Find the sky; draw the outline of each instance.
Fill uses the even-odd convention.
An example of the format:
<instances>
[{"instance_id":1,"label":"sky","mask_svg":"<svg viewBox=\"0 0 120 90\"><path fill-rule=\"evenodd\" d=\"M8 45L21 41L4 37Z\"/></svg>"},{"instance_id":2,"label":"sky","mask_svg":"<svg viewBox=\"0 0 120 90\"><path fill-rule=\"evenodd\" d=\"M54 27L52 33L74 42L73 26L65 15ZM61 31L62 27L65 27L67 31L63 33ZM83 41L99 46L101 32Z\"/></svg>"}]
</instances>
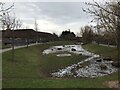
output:
<instances>
[{"instance_id":1,"label":"sky","mask_svg":"<svg viewBox=\"0 0 120 90\"><path fill-rule=\"evenodd\" d=\"M34 25L35 21L35 19L38 25L38 30L42 32L56 33L56 34L60 35L62 31L70 29L70 31L74 32L75 34L79 36L80 30L80 28L86 25L95 25L95 23L91 23L90 21L94 18L87 13L83 12L82 8L87 8L84 2L86 1L89 1L87 0L83 0L85 1L77 2L15 2L14 10L15 14L18 18L20 18L23 23L23 27L26 28L30 28L34 29ZM11 4L11 2L8 3Z\"/></svg>"}]
</instances>

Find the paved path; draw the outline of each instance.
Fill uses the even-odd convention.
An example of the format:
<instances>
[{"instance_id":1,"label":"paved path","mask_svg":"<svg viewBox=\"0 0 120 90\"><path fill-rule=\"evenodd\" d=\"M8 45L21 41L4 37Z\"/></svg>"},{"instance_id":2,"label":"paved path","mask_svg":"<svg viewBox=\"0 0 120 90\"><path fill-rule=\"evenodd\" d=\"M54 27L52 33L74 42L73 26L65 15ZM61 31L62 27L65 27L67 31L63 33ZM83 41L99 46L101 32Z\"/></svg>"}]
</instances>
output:
<instances>
[{"instance_id":1,"label":"paved path","mask_svg":"<svg viewBox=\"0 0 120 90\"><path fill-rule=\"evenodd\" d=\"M7 48L5 49L0 49L0 53L12 50L12 48ZM14 49L22 48L26 47L26 45L22 46L15 46ZM35 43L33 44L29 44L28 46L32 46L40 44L43 44L41 43L36 43L38 44Z\"/></svg>"},{"instance_id":2,"label":"paved path","mask_svg":"<svg viewBox=\"0 0 120 90\"><path fill-rule=\"evenodd\" d=\"M115 48L117 46L111 45L101 44L99 45L110 47Z\"/></svg>"},{"instance_id":3,"label":"paved path","mask_svg":"<svg viewBox=\"0 0 120 90\"><path fill-rule=\"evenodd\" d=\"M0 49L0 53L12 50L12 48L7 48L5 49ZM103 44L101 44L99 45L110 47L115 48L117 46ZM25 45L21 46L15 46L14 49L23 48L27 46ZM36 43L38 44L35 43L33 44L29 44L29 46L33 46L39 44L43 44L41 43Z\"/></svg>"}]
</instances>

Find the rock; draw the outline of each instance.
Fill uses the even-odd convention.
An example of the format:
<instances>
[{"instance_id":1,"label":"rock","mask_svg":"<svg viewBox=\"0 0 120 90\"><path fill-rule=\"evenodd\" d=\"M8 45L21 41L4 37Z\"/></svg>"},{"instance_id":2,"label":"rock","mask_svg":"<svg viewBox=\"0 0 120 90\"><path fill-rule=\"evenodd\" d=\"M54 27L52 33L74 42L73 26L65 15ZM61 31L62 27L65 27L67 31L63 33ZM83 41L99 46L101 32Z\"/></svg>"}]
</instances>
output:
<instances>
[{"instance_id":1,"label":"rock","mask_svg":"<svg viewBox=\"0 0 120 90\"><path fill-rule=\"evenodd\" d=\"M109 57L103 57L103 60L107 61L111 61L113 59Z\"/></svg>"},{"instance_id":2,"label":"rock","mask_svg":"<svg viewBox=\"0 0 120 90\"><path fill-rule=\"evenodd\" d=\"M71 54L65 54L64 51L67 52L74 53L78 55L81 54L81 55L85 55L87 59L84 60L77 63L78 64L73 64L57 71L53 73L50 74L54 77L60 78L65 77L87 77L92 78L99 77L111 74L112 73L117 71L119 69L117 68L116 67L120 67L120 65L118 65L118 62L112 62L111 59L108 57L106 57L102 59L102 57L99 57L101 56L87 51L82 48L81 46L77 45L64 45L66 46L62 45L64 46L54 46L50 48L43 51L43 54L56 53L57 53L57 56L71 56ZM60 51L60 55L59 53ZM115 67L113 67L114 65ZM111 64L112 63L112 66Z\"/></svg>"},{"instance_id":3,"label":"rock","mask_svg":"<svg viewBox=\"0 0 120 90\"><path fill-rule=\"evenodd\" d=\"M97 59L96 62L102 62L102 59Z\"/></svg>"},{"instance_id":4,"label":"rock","mask_svg":"<svg viewBox=\"0 0 120 90\"><path fill-rule=\"evenodd\" d=\"M79 63L71 65L65 68L66 69L58 70L60 71L55 73L57 74L52 74L57 76L55 77L64 77L68 75L68 76L79 77L84 77L88 78L86 77L93 78L100 77L111 74L112 73L117 71L117 68L112 67L111 63L107 63L111 61L102 61L102 64L98 63L95 63L94 59L93 62L92 60L90 64L84 67L80 67L82 66L82 64L86 63L84 61L87 61L85 60L80 62Z\"/></svg>"},{"instance_id":5,"label":"rock","mask_svg":"<svg viewBox=\"0 0 120 90\"><path fill-rule=\"evenodd\" d=\"M105 64L101 64L100 66L101 70L106 70L107 69L107 65Z\"/></svg>"},{"instance_id":6,"label":"rock","mask_svg":"<svg viewBox=\"0 0 120 90\"><path fill-rule=\"evenodd\" d=\"M82 65L77 65L76 67L76 71L77 70L83 67Z\"/></svg>"},{"instance_id":7,"label":"rock","mask_svg":"<svg viewBox=\"0 0 120 90\"><path fill-rule=\"evenodd\" d=\"M72 48L71 51L76 51L76 49Z\"/></svg>"},{"instance_id":8,"label":"rock","mask_svg":"<svg viewBox=\"0 0 120 90\"><path fill-rule=\"evenodd\" d=\"M57 48L57 50L62 50L62 48Z\"/></svg>"},{"instance_id":9,"label":"rock","mask_svg":"<svg viewBox=\"0 0 120 90\"><path fill-rule=\"evenodd\" d=\"M62 46L65 47L65 45Z\"/></svg>"},{"instance_id":10,"label":"rock","mask_svg":"<svg viewBox=\"0 0 120 90\"><path fill-rule=\"evenodd\" d=\"M71 54L57 54L56 56L60 57L71 56Z\"/></svg>"},{"instance_id":11,"label":"rock","mask_svg":"<svg viewBox=\"0 0 120 90\"><path fill-rule=\"evenodd\" d=\"M82 55L82 53L78 54L81 55Z\"/></svg>"},{"instance_id":12,"label":"rock","mask_svg":"<svg viewBox=\"0 0 120 90\"><path fill-rule=\"evenodd\" d=\"M120 67L120 63L119 65L118 61L114 61L112 64L112 66L119 68Z\"/></svg>"}]
</instances>

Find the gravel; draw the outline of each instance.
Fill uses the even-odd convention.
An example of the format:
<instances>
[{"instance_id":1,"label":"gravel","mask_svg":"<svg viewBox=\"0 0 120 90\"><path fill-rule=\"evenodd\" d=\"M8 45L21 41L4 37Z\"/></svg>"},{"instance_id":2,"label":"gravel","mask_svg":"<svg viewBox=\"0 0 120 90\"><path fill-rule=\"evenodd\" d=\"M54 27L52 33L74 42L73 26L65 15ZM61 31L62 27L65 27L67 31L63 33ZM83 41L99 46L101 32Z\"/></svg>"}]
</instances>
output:
<instances>
[{"instance_id":1,"label":"gravel","mask_svg":"<svg viewBox=\"0 0 120 90\"><path fill-rule=\"evenodd\" d=\"M82 48L81 45L68 45L62 46L63 45L59 46L53 46L48 49L44 50L43 52L44 56L46 54L54 53L65 52L71 53L78 54L81 55L79 54L83 55L88 56L93 56L93 53L87 51ZM60 48L61 48L61 49L60 50ZM73 51L73 49L74 49L74 50ZM76 50L76 51L75 52L75 50Z\"/></svg>"},{"instance_id":2,"label":"gravel","mask_svg":"<svg viewBox=\"0 0 120 90\"><path fill-rule=\"evenodd\" d=\"M85 77L94 78L103 76L111 74L117 71L118 69L112 66L112 61L108 61L104 60L98 55L87 51L82 48L81 45L66 45L64 46L54 46L50 48L43 51L43 54L58 53L62 51L63 52L68 51L66 52L73 53L83 55L88 56L88 58L82 61L77 63L78 64L74 64L70 66L68 66L63 69L61 69L56 72L51 73L52 77L56 77L61 78L67 76L72 76L76 78L77 77ZM68 53L64 54L58 54L55 56L71 56L71 54L67 54ZM88 62L89 60L90 64L86 66L82 67L79 67L86 62ZM102 69L101 66L102 65L107 67L106 69ZM58 48L62 48L60 49L58 51Z\"/></svg>"}]
</instances>

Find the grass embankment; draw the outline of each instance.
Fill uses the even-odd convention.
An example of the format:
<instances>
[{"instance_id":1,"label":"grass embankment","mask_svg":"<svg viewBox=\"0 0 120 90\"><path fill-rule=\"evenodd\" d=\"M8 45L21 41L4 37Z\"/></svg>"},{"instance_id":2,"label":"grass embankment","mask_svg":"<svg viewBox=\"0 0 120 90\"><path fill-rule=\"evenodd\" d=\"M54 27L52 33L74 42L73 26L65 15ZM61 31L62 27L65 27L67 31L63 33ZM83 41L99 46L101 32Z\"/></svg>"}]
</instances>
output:
<instances>
[{"instance_id":1,"label":"grass embankment","mask_svg":"<svg viewBox=\"0 0 120 90\"><path fill-rule=\"evenodd\" d=\"M42 51L45 49L49 48L51 46L56 45L71 44L75 44L72 42L54 42L56 43L40 44L42 45L33 46L26 48L16 49L15 52L14 61L11 60L11 51L5 52L3 54L3 63L2 67L3 71L3 88L31 88L29 87L36 88L81 88L95 88L106 87L102 84L107 80L117 80L117 76L116 72L115 74L103 77L95 78L97 79L83 78L76 78L78 79L71 78L57 79L50 77L50 73L55 71L66 66L76 63L86 58L85 56L81 56L73 54L72 53L72 57L59 57L55 56L55 54L46 55L42 55Z\"/></svg>"},{"instance_id":2,"label":"grass embankment","mask_svg":"<svg viewBox=\"0 0 120 90\"><path fill-rule=\"evenodd\" d=\"M114 59L116 62L117 58L117 48L107 47L108 46L103 46L96 44L86 44L88 45L83 45L83 48L89 51L100 55L106 57L111 57L113 61Z\"/></svg>"}]
</instances>

